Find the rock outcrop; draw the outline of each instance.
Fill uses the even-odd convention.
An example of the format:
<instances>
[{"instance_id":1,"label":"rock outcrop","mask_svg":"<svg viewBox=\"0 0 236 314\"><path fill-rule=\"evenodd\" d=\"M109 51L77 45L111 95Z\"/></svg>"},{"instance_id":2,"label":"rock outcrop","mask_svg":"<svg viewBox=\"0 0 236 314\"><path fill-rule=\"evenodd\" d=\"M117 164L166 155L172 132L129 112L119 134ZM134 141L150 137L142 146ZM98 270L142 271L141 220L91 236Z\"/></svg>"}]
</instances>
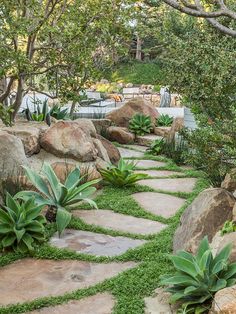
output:
<instances>
[{"instance_id":1,"label":"rock outcrop","mask_svg":"<svg viewBox=\"0 0 236 314\"><path fill-rule=\"evenodd\" d=\"M112 126L108 128L107 131L108 136L111 141L115 141L121 144L128 144L133 143L135 139L135 135L132 133L126 128L119 127L113 126Z\"/></svg>"}]
</instances>

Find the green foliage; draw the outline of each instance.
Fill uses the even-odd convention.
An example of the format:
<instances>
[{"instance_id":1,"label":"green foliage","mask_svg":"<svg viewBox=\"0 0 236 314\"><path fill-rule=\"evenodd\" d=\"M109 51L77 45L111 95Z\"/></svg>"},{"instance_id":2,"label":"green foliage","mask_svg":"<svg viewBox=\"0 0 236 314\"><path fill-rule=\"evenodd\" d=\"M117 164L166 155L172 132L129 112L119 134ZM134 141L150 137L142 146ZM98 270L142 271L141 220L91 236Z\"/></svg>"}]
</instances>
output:
<instances>
[{"instance_id":1,"label":"green foliage","mask_svg":"<svg viewBox=\"0 0 236 314\"><path fill-rule=\"evenodd\" d=\"M27 200L33 196L36 202L40 205L47 205L52 208L56 208L56 218L57 228L60 235L69 223L71 219L71 215L68 211L71 207L76 205L82 201L88 202L92 206L96 207L96 203L90 199L90 196L96 191L96 187L91 186L99 182L99 180L94 180L81 184L83 177L80 176L80 169L77 167L68 175L64 185L61 183L50 165L44 162L42 169L42 175L40 175L36 172L27 167L24 167L27 177L40 193L32 191L24 191L17 193L15 197L25 199Z\"/></svg>"},{"instance_id":2,"label":"green foliage","mask_svg":"<svg viewBox=\"0 0 236 314\"><path fill-rule=\"evenodd\" d=\"M163 139L156 139L156 141L155 139L147 150L147 152L153 155L157 155L161 153L162 153L165 143L165 140Z\"/></svg>"},{"instance_id":3,"label":"green foliage","mask_svg":"<svg viewBox=\"0 0 236 314\"><path fill-rule=\"evenodd\" d=\"M161 126L168 127L172 125L173 121L173 117L168 116L170 115L165 114L161 114L156 120L156 126Z\"/></svg>"},{"instance_id":4,"label":"green foliage","mask_svg":"<svg viewBox=\"0 0 236 314\"><path fill-rule=\"evenodd\" d=\"M231 250L231 245L225 246L214 258L210 248L207 237L205 237L200 243L196 257L185 251L180 251L175 255L170 257L171 260L176 270L176 274L163 276L161 284L169 286L167 290L172 293L171 301L175 302L179 301L183 302L183 307L194 308L198 305L204 305L205 302L212 299L215 293L220 290L234 285L236 281L236 263L229 264L228 260Z\"/></svg>"},{"instance_id":5,"label":"green foliage","mask_svg":"<svg viewBox=\"0 0 236 314\"><path fill-rule=\"evenodd\" d=\"M53 117L58 120L63 120L67 119L68 115L68 108L62 109L61 108L59 105L54 105L49 112L50 116Z\"/></svg>"},{"instance_id":6,"label":"green foliage","mask_svg":"<svg viewBox=\"0 0 236 314\"><path fill-rule=\"evenodd\" d=\"M10 107L6 106L4 106L4 105L0 103L0 118L6 127L7 126L12 126L12 121L11 116L14 111L15 110Z\"/></svg>"},{"instance_id":7,"label":"green foliage","mask_svg":"<svg viewBox=\"0 0 236 314\"><path fill-rule=\"evenodd\" d=\"M135 184L138 181L146 178L148 176L145 174L135 174L134 171L135 167L135 163L133 162L126 162L121 158L117 166L117 167L112 165L112 166L107 169L101 169L100 172L105 182L106 182L114 186L120 187L131 186Z\"/></svg>"},{"instance_id":8,"label":"green foliage","mask_svg":"<svg viewBox=\"0 0 236 314\"><path fill-rule=\"evenodd\" d=\"M122 63L117 66L109 79L113 81L118 82L131 83L139 85L143 84L150 85L157 85L164 80L163 76L163 72L159 63L151 62L143 62L133 61L126 63ZM159 87L158 91L159 93L160 89Z\"/></svg>"},{"instance_id":9,"label":"green foliage","mask_svg":"<svg viewBox=\"0 0 236 314\"><path fill-rule=\"evenodd\" d=\"M142 114L135 114L130 121L129 126L129 130L135 134L138 135L142 136L148 133L150 133L153 128L150 116L146 116Z\"/></svg>"},{"instance_id":10,"label":"green foliage","mask_svg":"<svg viewBox=\"0 0 236 314\"><path fill-rule=\"evenodd\" d=\"M51 122L49 109L48 106L48 101L46 98L43 102L39 99L33 99L32 97L32 101L34 104L35 108L34 112L31 112L27 104L27 109L24 110L26 117L28 121L35 121L40 122L45 121L50 127ZM42 109L41 107L40 105L42 105Z\"/></svg>"},{"instance_id":11,"label":"green foliage","mask_svg":"<svg viewBox=\"0 0 236 314\"><path fill-rule=\"evenodd\" d=\"M223 236L224 234L233 233L231 232L236 232L236 225L235 221L226 221L224 224L224 225L221 230L221 235Z\"/></svg>"},{"instance_id":12,"label":"green foliage","mask_svg":"<svg viewBox=\"0 0 236 314\"><path fill-rule=\"evenodd\" d=\"M16 251L24 252L33 250L33 245L44 241L44 232L45 234L44 225L46 222L45 218L41 214L42 209L43 205L36 205L34 199L30 198L26 201L19 202L15 200L11 195L7 193L6 202L6 206L2 209L0 209L0 248L5 250L10 248Z\"/></svg>"}]
</instances>

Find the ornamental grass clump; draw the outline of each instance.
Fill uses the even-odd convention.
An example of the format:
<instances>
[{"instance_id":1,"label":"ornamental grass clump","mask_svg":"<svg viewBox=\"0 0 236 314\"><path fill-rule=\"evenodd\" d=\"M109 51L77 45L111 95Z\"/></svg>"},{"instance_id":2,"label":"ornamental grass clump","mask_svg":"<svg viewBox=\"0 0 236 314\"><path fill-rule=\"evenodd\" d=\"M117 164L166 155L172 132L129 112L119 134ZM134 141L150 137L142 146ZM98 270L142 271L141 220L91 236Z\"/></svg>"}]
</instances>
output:
<instances>
[{"instance_id":1,"label":"ornamental grass clump","mask_svg":"<svg viewBox=\"0 0 236 314\"><path fill-rule=\"evenodd\" d=\"M46 216L49 221L56 221L57 229L60 235L68 225L71 219L71 214L69 211L72 207L77 206L79 202L84 201L96 208L96 203L90 199L91 195L97 190L93 185L97 184L101 180L99 179L90 181L82 184L83 177L80 174L80 170L77 166L67 177L64 184L61 183L52 168L48 163L44 163L42 170L42 174L40 175L35 171L27 167L24 167L27 177L39 192L31 191L23 191L16 194L15 198L19 198L25 200L27 200L33 196L38 205L48 205L48 210Z\"/></svg>"},{"instance_id":2,"label":"ornamental grass clump","mask_svg":"<svg viewBox=\"0 0 236 314\"><path fill-rule=\"evenodd\" d=\"M227 287L233 286L236 282L236 263L229 263L229 257L232 249L232 245L226 245L214 258L207 238L206 236L200 243L196 256L193 255L185 251L180 251L175 255L170 257L171 260L177 272L173 275L167 275L162 277L161 284L169 286L167 290L172 294L171 301L174 302L180 301L184 310L188 310L188 313L202 313L207 310L209 303L213 298L216 292ZM196 312L197 309L200 312Z\"/></svg>"},{"instance_id":3,"label":"ornamental grass clump","mask_svg":"<svg viewBox=\"0 0 236 314\"><path fill-rule=\"evenodd\" d=\"M26 201L18 201L13 198L9 193L7 193L6 200L6 205L0 209L0 248L3 250L7 250L12 249L15 251L19 251L23 253L34 249L34 245L44 241L45 239L45 230L44 226L47 221L41 213L43 205L36 205L34 198L30 198Z\"/></svg>"},{"instance_id":4,"label":"ornamental grass clump","mask_svg":"<svg viewBox=\"0 0 236 314\"><path fill-rule=\"evenodd\" d=\"M147 174L135 173L134 174L134 170L136 166L134 162L125 162L125 160L121 158L117 166L117 167L112 165L107 169L101 169L100 172L102 176L104 181L113 186L120 187L130 186L134 185L137 181L147 178L148 176Z\"/></svg>"}]
</instances>

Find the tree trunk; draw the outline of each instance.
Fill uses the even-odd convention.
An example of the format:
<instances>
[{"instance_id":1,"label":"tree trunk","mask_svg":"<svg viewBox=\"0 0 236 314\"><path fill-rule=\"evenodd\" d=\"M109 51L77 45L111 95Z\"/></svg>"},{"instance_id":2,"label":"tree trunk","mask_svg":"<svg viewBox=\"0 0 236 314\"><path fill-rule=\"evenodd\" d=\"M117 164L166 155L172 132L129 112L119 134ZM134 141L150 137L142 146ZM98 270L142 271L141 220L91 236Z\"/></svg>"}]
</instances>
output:
<instances>
[{"instance_id":1,"label":"tree trunk","mask_svg":"<svg viewBox=\"0 0 236 314\"><path fill-rule=\"evenodd\" d=\"M17 114L19 110L22 103L24 91L23 86L24 81L22 77L20 76L18 80L18 83L16 97L15 101L12 106L12 107L14 111L12 115L12 120L14 121Z\"/></svg>"},{"instance_id":2,"label":"tree trunk","mask_svg":"<svg viewBox=\"0 0 236 314\"><path fill-rule=\"evenodd\" d=\"M73 100L70 111L70 115L71 119L73 116L76 104L76 102L77 101Z\"/></svg>"},{"instance_id":3,"label":"tree trunk","mask_svg":"<svg viewBox=\"0 0 236 314\"><path fill-rule=\"evenodd\" d=\"M136 53L136 60L137 60L141 61L142 59L142 41L138 34L137 33L137 38Z\"/></svg>"}]
</instances>

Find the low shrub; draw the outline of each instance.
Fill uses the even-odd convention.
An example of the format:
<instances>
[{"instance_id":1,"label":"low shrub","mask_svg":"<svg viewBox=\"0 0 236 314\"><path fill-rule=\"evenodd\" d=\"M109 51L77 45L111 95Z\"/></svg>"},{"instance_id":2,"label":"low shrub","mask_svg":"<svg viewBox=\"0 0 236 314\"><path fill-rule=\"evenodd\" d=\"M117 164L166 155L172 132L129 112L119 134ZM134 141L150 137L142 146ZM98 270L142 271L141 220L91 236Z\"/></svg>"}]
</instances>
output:
<instances>
[{"instance_id":1,"label":"low shrub","mask_svg":"<svg viewBox=\"0 0 236 314\"><path fill-rule=\"evenodd\" d=\"M221 230L221 236L223 236L224 234L233 233L231 232L236 232L236 222L234 221L226 221L224 224L224 225Z\"/></svg>"},{"instance_id":2,"label":"low shrub","mask_svg":"<svg viewBox=\"0 0 236 314\"><path fill-rule=\"evenodd\" d=\"M164 149L165 141L164 139L158 139L154 140L150 146L149 148L148 146L147 152L153 155L157 155L161 153L162 153L163 149Z\"/></svg>"},{"instance_id":3,"label":"low shrub","mask_svg":"<svg viewBox=\"0 0 236 314\"><path fill-rule=\"evenodd\" d=\"M142 114L135 114L132 118L129 124L129 130L135 134L138 135L142 136L146 134L150 133L153 128L150 116L146 116Z\"/></svg>"},{"instance_id":4,"label":"low shrub","mask_svg":"<svg viewBox=\"0 0 236 314\"><path fill-rule=\"evenodd\" d=\"M182 308L189 313L196 313L196 309L197 307L199 311L198 313L202 313L207 310L207 302L213 299L215 293L224 288L232 286L236 283L236 263L230 264L228 260L231 252L231 245L225 246L214 258L206 236L200 243L196 256L193 255L185 251L180 251L175 255L170 257L177 272L173 275L167 275L162 277L161 284L169 286L167 290L172 294L171 301L175 302L179 301L182 302Z\"/></svg>"},{"instance_id":5,"label":"low shrub","mask_svg":"<svg viewBox=\"0 0 236 314\"><path fill-rule=\"evenodd\" d=\"M156 126L161 126L168 127L172 125L173 121L173 117L168 116L170 115L165 114L161 114L156 120Z\"/></svg>"},{"instance_id":6,"label":"low shrub","mask_svg":"<svg viewBox=\"0 0 236 314\"><path fill-rule=\"evenodd\" d=\"M101 169L100 172L105 182L106 182L114 186L120 187L131 186L135 184L138 181L146 178L149 175L138 173L134 173L135 166L136 166L134 162L126 162L121 158L117 166L117 167L112 165L112 166L107 169Z\"/></svg>"},{"instance_id":7,"label":"low shrub","mask_svg":"<svg viewBox=\"0 0 236 314\"><path fill-rule=\"evenodd\" d=\"M35 244L45 241L45 231L44 224L46 223L46 219L41 214L42 209L44 205L36 205L34 198L30 198L26 201L17 202L11 195L7 193L6 202L6 206L0 210L0 248L5 250L6 249L12 249L15 251L25 252L33 250Z\"/></svg>"},{"instance_id":8,"label":"low shrub","mask_svg":"<svg viewBox=\"0 0 236 314\"><path fill-rule=\"evenodd\" d=\"M27 200L33 196L38 205L48 205L49 207L46 217L49 221L56 221L58 231L60 236L71 220L71 215L68 211L71 207L76 205L80 202L83 201L87 202L96 208L96 203L89 198L97 190L93 185L99 182L99 179L81 184L83 177L80 176L80 170L77 166L67 177L65 184L62 184L49 164L45 163L42 168L42 175L41 175L27 167L24 167L27 177L40 193L33 191L24 191L17 193L15 197Z\"/></svg>"}]
</instances>

